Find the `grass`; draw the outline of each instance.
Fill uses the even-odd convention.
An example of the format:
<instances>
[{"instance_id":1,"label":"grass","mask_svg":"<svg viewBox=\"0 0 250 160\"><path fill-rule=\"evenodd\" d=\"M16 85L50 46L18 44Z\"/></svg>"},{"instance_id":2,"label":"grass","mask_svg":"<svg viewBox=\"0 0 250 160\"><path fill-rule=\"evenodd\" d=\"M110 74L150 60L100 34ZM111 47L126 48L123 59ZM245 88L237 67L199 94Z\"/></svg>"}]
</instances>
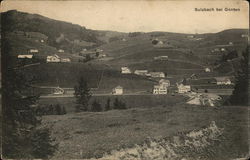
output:
<instances>
[{"instance_id":1,"label":"grass","mask_svg":"<svg viewBox=\"0 0 250 160\"><path fill-rule=\"evenodd\" d=\"M52 129L53 136L59 144L59 151L51 158L83 158L100 157L105 153L121 148L129 148L137 144L142 144L147 137L155 138L160 138L170 137L177 134L179 132L184 132L203 127L208 125L211 121L215 121L219 128L224 128L225 133L219 148L221 148L214 154L218 155L218 159L223 159L240 157L247 153L247 147L248 145L246 141L247 137L247 107L229 106L225 106L220 108L200 107L180 104L181 105L163 107L139 108L133 108L126 110L113 110L105 112L100 112L96 113L86 112L74 114L69 114L61 116L43 116L43 125L53 128Z\"/></svg>"},{"instance_id":2,"label":"grass","mask_svg":"<svg viewBox=\"0 0 250 160\"><path fill-rule=\"evenodd\" d=\"M134 107L132 108L138 107L142 108L140 107L148 108L154 106L173 106L177 104L186 100L187 99L186 97L175 95L177 96L165 95L156 95L158 96L152 95L139 95L135 96L129 95L125 95L121 96L95 96L91 98L89 104L91 105L94 100L97 100L101 105L103 109L105 105L108 98L110 98L111 102L111 108L113 105L113 103L116 97L117 98L126 103L127 108ZM43 105L54 104L60 104L60 105L65 107L68 114L69 113L74 113L75 111L75 107L73 107L77 104L75 102L75 98L44 98L39 100L39 104Z\"/></svg>"}]
</instances>

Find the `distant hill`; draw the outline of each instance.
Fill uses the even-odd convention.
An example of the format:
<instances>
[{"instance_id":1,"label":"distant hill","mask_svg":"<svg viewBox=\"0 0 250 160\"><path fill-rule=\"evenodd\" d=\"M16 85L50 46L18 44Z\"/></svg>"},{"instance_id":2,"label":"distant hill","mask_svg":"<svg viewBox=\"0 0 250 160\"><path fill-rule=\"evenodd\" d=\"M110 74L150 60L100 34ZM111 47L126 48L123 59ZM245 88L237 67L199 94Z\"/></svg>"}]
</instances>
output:
<instances>
[{"instance_id":1,"label":"distant hill","mask_svg":"<svg viewBox=\"0 0 250 160\"><path fill-rule=\"evenodd\" d=\"M102 44L106 42L106 34L108 34L108 38L112 37L111 32L100 32L88 29L82 26L61 21L51 19L40 15L21 12L15 10L11 10L3 13L1 13L1 18L2 24L1 29L3 33L14 32L22 31L26 36L30 36L30 33L33 34L35 33L36 35L40 34L46 37L46 40L49 45L56 48L60 48L73 53L78 52L85 48L92 48ZM114 36L118 36L115 33Z\"/></svg>"}]
</instances>

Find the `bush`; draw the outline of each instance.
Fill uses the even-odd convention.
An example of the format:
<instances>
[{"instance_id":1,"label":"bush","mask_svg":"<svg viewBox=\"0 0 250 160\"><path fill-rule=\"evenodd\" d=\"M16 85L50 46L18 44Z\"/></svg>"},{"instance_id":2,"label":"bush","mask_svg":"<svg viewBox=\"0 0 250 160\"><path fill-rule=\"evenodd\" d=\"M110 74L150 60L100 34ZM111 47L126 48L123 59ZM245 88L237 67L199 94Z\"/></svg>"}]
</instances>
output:
<instances>
[{"instance_id":1,"label":"bush","mask_svg":"<svg viewBox=\"0 0 250 160\"><path fill-rule=\"evenodd\" d=\"M91 111L96 112L101 112L102 110L101 104L97 101L95 99L94 102L93 101Z\"/></svg>"},{"instance_id":2,"label":"bush","mask_svg":"<svg viewBox=\"0 0 250 160\"><path fill-rule=\"evenodd\" d=\"M128 109L126 108L126 104L127 103L123 102L117 98L116 98L113 104L114 105L114 109Z\"/></svg>"},{"instance_id":3,"label":"bush","mask_svg":"<svg viewBox=\"0 0 250 160\"><path fill-rule=\"evenodd\" d=\"M106 103L105 106L105 111L107 111L111 109L110 102L111 101L110 98L108 98Z\"/></svg>"}]
</instances>

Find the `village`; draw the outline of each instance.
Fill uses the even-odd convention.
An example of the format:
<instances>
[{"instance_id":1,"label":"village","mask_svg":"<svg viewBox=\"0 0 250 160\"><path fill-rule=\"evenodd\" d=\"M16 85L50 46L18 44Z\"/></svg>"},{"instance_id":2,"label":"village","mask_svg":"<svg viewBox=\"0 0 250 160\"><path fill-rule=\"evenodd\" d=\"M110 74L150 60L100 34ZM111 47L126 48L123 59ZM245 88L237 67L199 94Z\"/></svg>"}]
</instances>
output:
<instances>
[{"instance_id":1,"label":"village","mask_svg":"<svg viewBox=\"0 0 250 160\"><path fill-rule=\"evenodd\" d=\"M219 90L207 89L197 89L196 85L192 85L189 81L193 81L198 80L203 77L197 78L197 75L193 73L189 77L185 77L173 83L170 83L170 79L166 73L159 71L149 71L147 68L143 69L138 69L132 70L128 66L124 66L120 68L120 73L123 75L135 75L143 77L150 80L153 80L156 84L152 86L151 91L146 90L142 90L138 92L132 92L127 89L120 84L109 91L107 90L101 93L101 94L95 90L91 90L94 96L107 95L107 96L112 95L116 96L123 95L164 95L170 95L174 96L175 94L182 95L189 97L186 103L188 104L201 105L205 105L214 106L219 103L221 99L220 95L230 95L232 90L227 87L223 90L227 91L221 93L217 91ZM104 59L109 56L105 53L103 49L98 49L100 48L89 50L85 48L78 55L86 62L93 60L100 60ZM41 98L54 97L73 97L73 88L63 88L58 86L56 87L51 86L52 90L51 94L47 95L42 95ZM71 59L60 55L66 52L62 49L58 49L54 55L48 55L46 58L46 63L75 63ZM211 77L208 83L213 86L222 86L222 91L224 86L232 86L234 85L232 81L229 76L224 76L222 77ZM32 48L27 51L27 54L20 54L16 57L21 61L24 60L31 59L39 55L39 50L35 48ZM151 40L154 47L161 48L171 48L175 47L168 42L166 42L165 42L156 38ZM226 47L233 46L233 42L228 42L228 45L217 45L217 47L211 50L210 53L221 52L226 52ZM170 56L162 55L153 57L152 61L168 63L172 59L168 57ZM204 65L203 73L210 73L214 70L210 67ZM202 38L197 38L193 35L188 35L186 39L198 41L202 40ZM43 43L47 40L40 39L39 42ZM127 41L124 37L121 41L125 42ZM243 39L246 36L242 35ZM219 95L216 93L220 93Z\"/></svg>"},{"instance_id":2,"label":"village","mask_svg":"<svg viewBox=\"0 0 250 160\"><path fill-rule=\"evenodd\" d=\"M235 160L239 157L248 157L248 123L246 77L246 70L248 54L249 30L241 27L237 28L227 27L215 22L223 22L234 23L233 19L229 18L212 16L211 21L204 26L182 24L184 18L191 17L200 24L210 17L203 17L198 21L197 17L188 15L188 10L193 11L189 4L185 10L187 14L183 17L168 15L181 8L170 9L167 5L150 5L149 12L138 10L144 5L148 7L149 3L140 2L136 8L136 2L130 5L123 5L127 10L116 10L116 4L98 6L86 1L87 5L67 7L68 10L63 9L61 4L52 8L51 15L60 15L60 20L52 16L45 17L40 13L32 13L15 10L10 10L2 13L2 54L3 64L1 97L3 102L2 116L3 120L3 136L2 150L5 159L42 159L133 160ZM107 6L111 6L113 12L105 18L100 16ZM95 27L88 22L97 19L95 24L99 27L108 27L103 30ZM126 15L138 16L136 20L127 21L132 17ZM69 16L75 11L74 16L66 20L65 16ZM50 2L46 2L45 7L48 11ZM139 24L138 28L122 29L128 27L133 27ZM237 25L243 21L235 21ZM34 9L41 10L40 6ZM117 16L116 22L112 21Z\"/></svg>"}]
</instances>

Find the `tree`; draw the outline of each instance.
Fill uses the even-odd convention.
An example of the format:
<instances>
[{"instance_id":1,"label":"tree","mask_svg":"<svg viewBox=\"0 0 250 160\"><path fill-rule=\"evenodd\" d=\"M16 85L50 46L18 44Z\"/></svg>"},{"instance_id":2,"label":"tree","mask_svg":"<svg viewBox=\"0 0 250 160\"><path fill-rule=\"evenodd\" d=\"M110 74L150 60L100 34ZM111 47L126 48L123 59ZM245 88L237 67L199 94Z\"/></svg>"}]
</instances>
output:
<instances>
[{"instance_id":1,"label":"tree","mask_svg":"<svg viewBox=\"0 0 250 160\"><path fill-rule=\"evenodd\" d=\"M64 106L62 108L62 114L66 114L67 112Z\"/></svg>"},{"instance_id":2,"label":"tree","mask_svg":"<svg viewBox=\"0 0 250 160\"><path fill-rule=\"evenodd\" d=\"M111 101L110 98L108 98L106 103L105 106L105 111L107 111L111 109L110 102Z\"/></svg>"},{"instance_id":3,"label":"tree","mask_svg":"<svg viewBox=\"0 0 250 160\"><path fill-rule=\"evenodd\" d=\"M96 100L94 100L94 103L93 101L91 111L96 112L101 112L102 110L101 104Z\"/></svg>"},{"instance_id":4,"label":"tree","mask_svg":"<svg viewBox=\"0 0 250 160\"><path fill-rule=\"evenodd\" d=\"M62 110L60 105L58 104L56 104L55 109L56 112L53 114L61 115L62 114Z\"/></svg>"},{"instance_id":5,"label":"tree","mask_svg":"<svg viewBox=\"0 0 250 160\"><path fill-rule=\"evenodd\" d=\"M241 64L240 67L236 76L236 80L234 90L231 96L230 95L229 103L233 105L248 105L248 69L248 65L249 51L249 47L248 45L246 49L242 54Z\"/></svg>"},{"instance_id":6,"label":"tree","mask_svg":"<svg viewBox=\"0 0 250 160\"><path fill-rule=\"evenodd\" d=\"M74 88L75 92L74 94L76 98L76 103L78 104L77 107L78 105L77 111L87 111L88 109L88 104L90 97L91 99L90 89L88 87L87 81L82 77L81 77L78 82L78 86L77 84Z\"/></svg>"},{"instance_id":7,"label":"tree","mask_svg":"<svg viewBox=\"0 0 250 160\"><path fill-rule=\"evenodd\" d=\"M51 133L50 132L48 128L44 128L46 129L40 129L36 130L32 133L30 138L32 143L32 153L35 159L36 158L40 158L42 157L48 159L46 158L50 157L48 156L53 154L58 146L58 144L54 145L49 145L54 141L50 136Z\"/></svg>"},{"instance_id":8,"label":"tree","mask_svg":"<svg viewBox=\"0 0 250 160\"><path fill-rule=\"evenodd\" d=\"M115 100L113 104L114 105L114 109L126 109L126 104L118 99L119 98L115 98Z\"/></svg>"},{"instance_id":9,"label":"tree","mask_svg":"<svg viewBox=\"0 0 250 160\"><path fill-rule=\"evenodd\" d=\"M36 146L39 148L35 151L33 147L34 145L30 138L40 125L40 121L33 106L36 104L39 97L33 94L31 85L33 80L28 77L21 69L14 69L15 63L11 58L11 49L12 49L7 40L3 40L2 47L3 54L2 55L2 94L2 116L3 114L2 122L2 154L4 158L8 159L35 158L36 152L42 152L40 146ZM56 150L56 146L51 143L52 142L48 133L47 138L43 140L47 148L51 147L55 147ZM46 152L39 158L45 158L53 154L54 150L50 153ZM40 136L39 133L33 137Z\"/></svg>"}]
</instances>

